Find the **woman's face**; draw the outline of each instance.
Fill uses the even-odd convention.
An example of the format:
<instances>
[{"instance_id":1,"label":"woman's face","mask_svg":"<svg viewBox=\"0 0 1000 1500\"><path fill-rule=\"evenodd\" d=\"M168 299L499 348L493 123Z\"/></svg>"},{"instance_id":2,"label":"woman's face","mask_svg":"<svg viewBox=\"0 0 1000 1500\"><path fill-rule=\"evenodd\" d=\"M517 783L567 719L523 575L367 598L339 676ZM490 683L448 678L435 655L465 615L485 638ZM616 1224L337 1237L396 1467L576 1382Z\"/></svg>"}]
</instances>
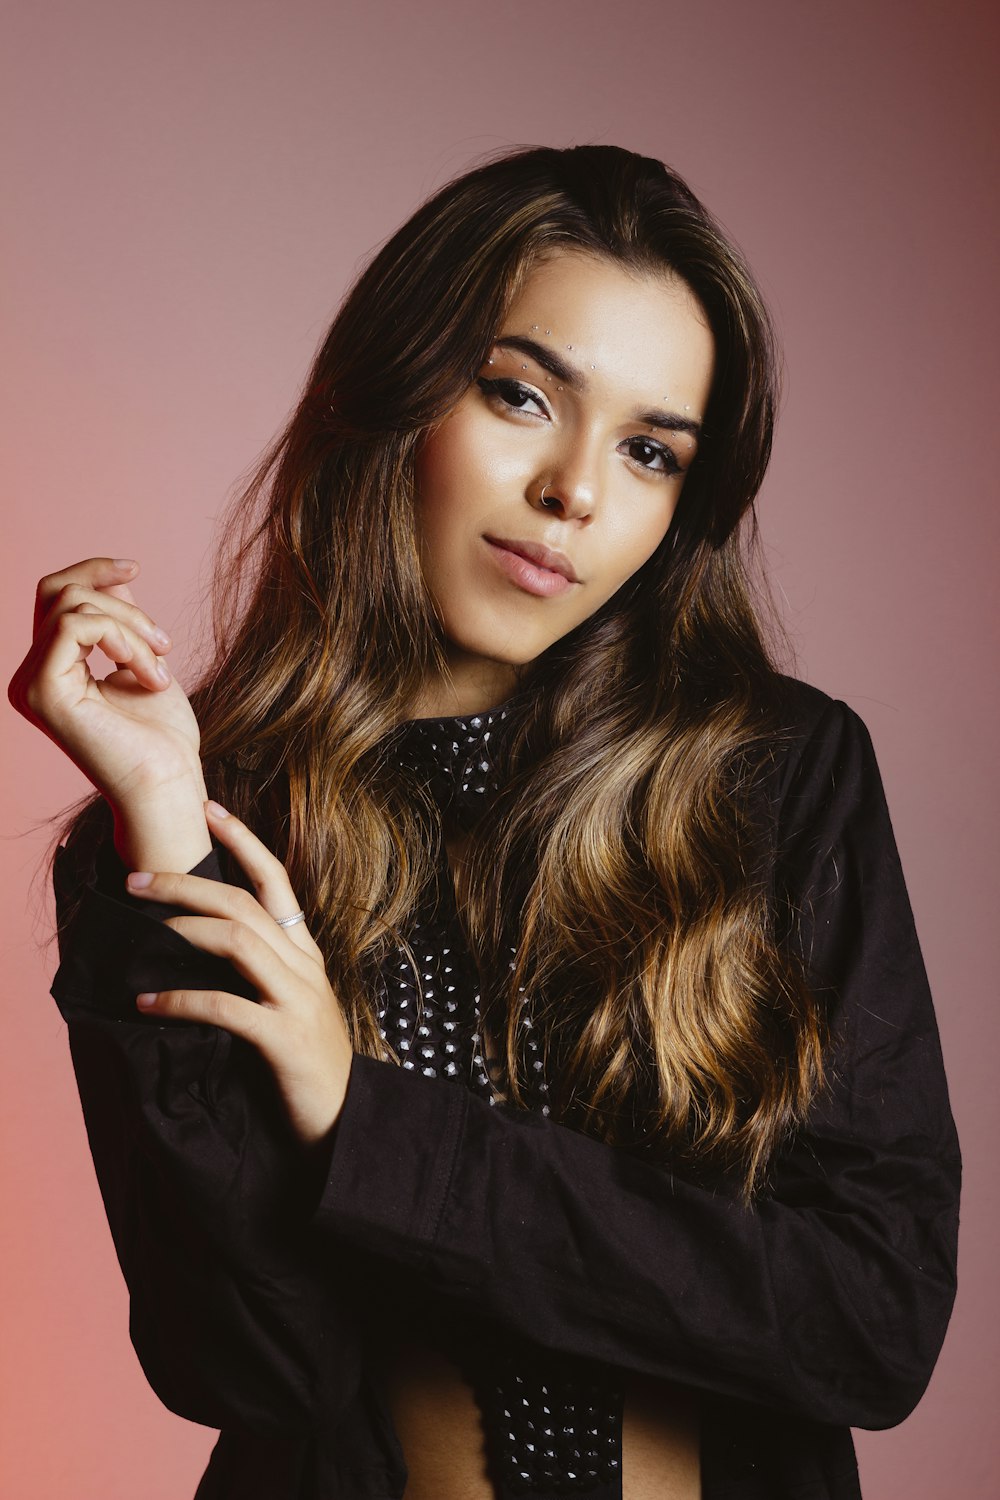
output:
<instances>
[{"instance_id":1,"label":"woman's face","mask_svg":"<svg viewBox=\"0 0 1000 1500\"><path fill-rule=\"evenodd\" d=\"M639 275L587 253L563 250L539 263L527 278L475 383L424 441L417 459L418 526L424 575L444 627L451 682L428 684L416 711L424 715L471 712L497 703L514 688L518 671L595 612L648 560L668 531L697 442L712 377L714 345L702 309L687 285L675 277Z\"/></svg>"}]
</instances>

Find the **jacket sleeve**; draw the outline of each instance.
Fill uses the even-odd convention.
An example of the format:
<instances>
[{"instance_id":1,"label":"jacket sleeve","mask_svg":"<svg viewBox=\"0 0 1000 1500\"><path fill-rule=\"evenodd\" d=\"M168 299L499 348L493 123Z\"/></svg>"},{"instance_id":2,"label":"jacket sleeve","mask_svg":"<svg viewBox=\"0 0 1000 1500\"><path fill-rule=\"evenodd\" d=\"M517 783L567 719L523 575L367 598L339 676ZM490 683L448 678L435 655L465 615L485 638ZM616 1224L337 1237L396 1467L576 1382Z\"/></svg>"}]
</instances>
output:
<instances>
[{"instance_id":1,"label":"jacket sleeve","mask_svg":"<svg viewBox=\"0 0 1000 1500\"><path fill-rule=\"evenodd\" d=\"M302 1219L295 1153L267 1069L253 1050L221 1029L142 1016L133 1001L139 991L182 986L250 992L229 965L193 947L160 920L170 909L145 910L124 892L124 870L106 843L95 874L72 846L57 851L55 873L61 962L51 989L68 1027L71 1051L93 1159L119 1261L130 1293L130 1335L149 1383L169 1409L203 1425L302 1434L320 1413L343 1410L357 1386L357 1340L347 1311L337 1296L337 1256L325 1255L321 1276L295 1229ZM194 873L222 879L214 853Z\"/></svg>"},{"instance_id":2,"label":"jacket sleeve","mask_svg":"<svg viewBox=\"0 0 1000 1500\"><path fill-rule=\"evenodd\" d=\"M373 1060L357 1057L313 1225L320 1240L368 1248L414 1269L430 1286L545 1346L827 1423L883 1428L903 1420L922 1394L940 1347L954 1297L959 1159L933 1012L874 754L866 729L848 708L816 694L822 705L789 757L779 794L777 886L793 906L814 987L828 1006L832 1033L828 1089L775 1169L769 1191L751 1206L543 1118L488 1104L465 1090Z\"/></svg>"}]
</instances>

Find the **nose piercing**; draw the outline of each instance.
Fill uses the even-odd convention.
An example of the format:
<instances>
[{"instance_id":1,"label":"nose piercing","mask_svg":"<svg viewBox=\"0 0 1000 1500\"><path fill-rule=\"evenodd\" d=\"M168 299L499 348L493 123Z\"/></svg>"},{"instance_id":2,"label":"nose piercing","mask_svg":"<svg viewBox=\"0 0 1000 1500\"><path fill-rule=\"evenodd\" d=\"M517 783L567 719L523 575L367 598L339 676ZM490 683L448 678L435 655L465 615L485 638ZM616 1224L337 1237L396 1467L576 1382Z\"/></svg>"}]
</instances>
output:
<instances>
[{"instance_id":1,"label":"nose piercing","mask_svg":"<svg viewBox=\"0 0 1000 1500\"><path fill-rule=\"evenodd\" d=\"M548 486L548 481L543 486L540 496L540 503L543 508L552 508L558 504L556 497L550 497L547 501L545 497L545 492Z\"/></svg>"}]
</instances>

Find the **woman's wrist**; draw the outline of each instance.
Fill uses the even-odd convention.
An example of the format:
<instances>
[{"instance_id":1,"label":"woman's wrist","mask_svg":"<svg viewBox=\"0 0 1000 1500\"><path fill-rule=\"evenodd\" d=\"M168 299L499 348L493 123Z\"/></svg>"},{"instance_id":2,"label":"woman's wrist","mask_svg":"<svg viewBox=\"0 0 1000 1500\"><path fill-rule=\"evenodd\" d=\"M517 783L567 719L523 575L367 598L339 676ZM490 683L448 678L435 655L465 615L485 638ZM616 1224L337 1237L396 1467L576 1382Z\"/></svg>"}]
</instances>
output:
<instances>
[{"instance_id":1,"label":"woman's wrist","mask_svg":"<svg viewBox=\"0 0 1000 1500\"><path fill-rule=\"evenodd\" d=\"M189 775L140 787L113 805L115 824L114 843L118 855L129 869L181 873L190 870L204 859L212 847L204 810L207 793L200 767Z\"/></svg>"}]
</instances>

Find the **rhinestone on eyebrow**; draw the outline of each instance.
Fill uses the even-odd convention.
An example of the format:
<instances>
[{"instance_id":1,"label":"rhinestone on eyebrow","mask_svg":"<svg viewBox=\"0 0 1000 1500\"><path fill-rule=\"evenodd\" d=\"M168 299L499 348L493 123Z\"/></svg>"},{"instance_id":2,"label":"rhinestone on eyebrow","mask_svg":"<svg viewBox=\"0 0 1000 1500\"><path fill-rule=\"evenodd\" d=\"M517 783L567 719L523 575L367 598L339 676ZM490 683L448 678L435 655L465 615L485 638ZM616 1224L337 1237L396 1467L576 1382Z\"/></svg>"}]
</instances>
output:
<instances>
[{"instance_id":1,"label":"rhinestone on eyebrow","mask_svg":"<svg viewBox=\"0 0 1000 1500\"><path fill-rule=\"evenodd\" d=\"M551 329L545 329L545 334L550 336L551 334Z\"/></svg>"}]
</instances>

